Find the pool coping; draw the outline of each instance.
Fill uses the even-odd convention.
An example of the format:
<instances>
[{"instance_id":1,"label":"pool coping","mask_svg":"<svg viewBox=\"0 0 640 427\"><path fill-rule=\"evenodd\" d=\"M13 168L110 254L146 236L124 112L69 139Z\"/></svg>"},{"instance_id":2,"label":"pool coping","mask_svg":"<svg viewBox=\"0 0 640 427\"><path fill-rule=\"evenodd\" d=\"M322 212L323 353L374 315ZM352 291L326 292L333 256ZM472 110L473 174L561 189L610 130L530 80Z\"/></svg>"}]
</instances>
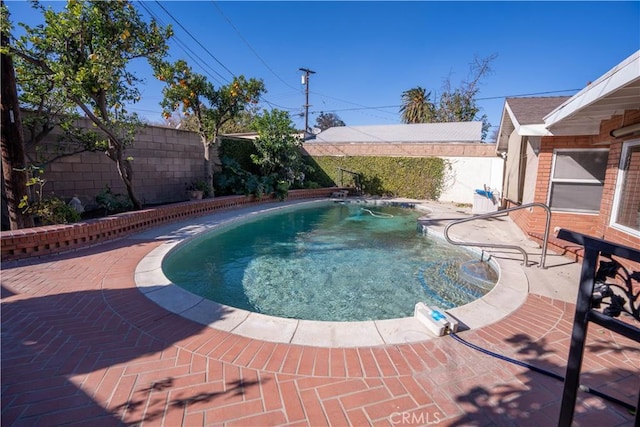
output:
<instances>
[{"instance_id":1,"label":"pool coping","mask_svg":"<svg viewBox=\"0 0 640 427\"><path fill-rule=\"evenodd\" d=\"M164 241L143 258L137 265L134 273L136 286L148 298L166 310L211 328L263 341L321 347L362 347L411 343L428 340L437 337L415 317L353 322L338 322L303 320L276 317L247 311L215 302L193 294L172 283L162 272L162 259L179 245L200 235L204 232L245 219L247 216L276 211L293 205L323 203L336 199L324 198L272 203L210 214L202 217L158 227L130 237ZM516 261L493 258L499 268L499 278L497 283L487 295L466 305L445 311L458 320L464 329L476 329L498 321L519 308L526 300L529 288L527 278L521 266ZM389 202L408 203L405 199L372 200L364 199L371 202ZM430 211L430 207L414 200L417 209Z\"/></svg>"}]
</instances>

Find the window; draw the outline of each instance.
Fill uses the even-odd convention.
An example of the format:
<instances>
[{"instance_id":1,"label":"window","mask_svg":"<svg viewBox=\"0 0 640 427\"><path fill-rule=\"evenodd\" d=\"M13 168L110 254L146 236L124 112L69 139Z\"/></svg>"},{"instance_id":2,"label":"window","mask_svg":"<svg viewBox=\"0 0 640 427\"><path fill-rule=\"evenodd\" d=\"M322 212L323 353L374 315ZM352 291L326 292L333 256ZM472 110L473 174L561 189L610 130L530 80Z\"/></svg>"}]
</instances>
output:
<instances>
[{"instance_id":1,"label":"window","mask_svg":"<svg viewBox=\"0 0 640 427\"><path fill-rule=\"evenodd\" d=\"M608 157L608 149L568 149L566 150L556 150L554 154L548 205L554 210L591 213L599 213Z\"/></svg>"},{"instance_id":2,"label":"window","mask_svg":"<svg viewBox=\"0 0 640 427\"><path fill-rule=\"evenodd\" d=\"M621 155L611 218L611 225L616 228L634 235L640 236L640 140L624 143Z\"/></svg>"}]
</instances>

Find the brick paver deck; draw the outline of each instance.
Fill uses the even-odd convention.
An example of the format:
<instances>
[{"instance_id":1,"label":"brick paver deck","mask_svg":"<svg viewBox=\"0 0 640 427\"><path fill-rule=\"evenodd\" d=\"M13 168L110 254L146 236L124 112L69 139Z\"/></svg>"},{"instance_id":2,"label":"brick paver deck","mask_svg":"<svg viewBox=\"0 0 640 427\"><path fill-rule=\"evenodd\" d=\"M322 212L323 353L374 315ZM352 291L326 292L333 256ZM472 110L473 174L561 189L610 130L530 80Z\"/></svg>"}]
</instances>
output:
<instances>
[{"instance_id":1,"label":"brick paver deck","mask_svg":"<svg viewBox=\"0 0 640 427\"><path fill-rule=\"evenodd\" d=\"M448 337L412 344L357 348L321 348L272 343L249 339L203 326L167 312L143 296L135 286L133 273L138 262L159 243L150 241L126 239L61 256L2 267L2 426L75 425L251 426L270 425L312 426L419 425L522 425L541 426L557 424L562 382L475 351ZM520 309L502 321L479 330L463 332L459 336L484 348L527 361L563 376L574 306L532 294ZM581 382L635 405L640 387L640 350L637 344L597 327L591 327ZM633 417L623 409L591 395L581 394L576 412L576 425L632 425Z\"/></svg>"}]
</instances>

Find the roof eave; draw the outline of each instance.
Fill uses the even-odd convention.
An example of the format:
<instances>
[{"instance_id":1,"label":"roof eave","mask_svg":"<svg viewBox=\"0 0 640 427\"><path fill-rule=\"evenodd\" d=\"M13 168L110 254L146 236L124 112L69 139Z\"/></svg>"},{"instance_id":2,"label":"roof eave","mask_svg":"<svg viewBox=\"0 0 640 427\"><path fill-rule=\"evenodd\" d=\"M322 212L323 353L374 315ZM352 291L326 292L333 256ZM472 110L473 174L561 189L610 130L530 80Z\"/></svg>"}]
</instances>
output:
<instances>
[{"instance_id":1,"label":"roof eave","mask_svg":"<svg viewBox=\"0 0 640 427\"><path fill-rule=\"evenodd\" d=\"M580 133L584 135L591 134L598 134L600 121L597 117L581 117L581 113L588 107L612 94L618 90L637 81L640 77L640 50L639 50L598 79L559 106L543 118L546 127L554 136L570 132L575 135L578 128ZM563 130L562 125L568 125L570 120L572 124L571 129Z\"/></svg>"},{"instance_id":2,"label":"roof eave","mask_svg":"<svg viewBox=\"0 0 640 427\"><path fill-rule=\"evenodd\" d=\"M518 129L520 125L508 103L508 99L505 102L496 145L496 153L506 152L508 149L508 143L510 136L514 130Z\"/></svg>"}]
</instances>

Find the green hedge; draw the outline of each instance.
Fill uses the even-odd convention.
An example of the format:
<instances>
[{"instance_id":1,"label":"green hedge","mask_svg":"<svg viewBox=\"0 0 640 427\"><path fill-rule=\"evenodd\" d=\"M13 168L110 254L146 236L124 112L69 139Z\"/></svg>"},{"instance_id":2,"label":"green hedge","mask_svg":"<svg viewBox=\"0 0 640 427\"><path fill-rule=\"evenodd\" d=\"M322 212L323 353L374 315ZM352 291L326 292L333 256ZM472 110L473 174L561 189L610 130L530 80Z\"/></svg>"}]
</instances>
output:
<instances>
[{"instance_id":1,"label":"green hedge","mask_svg":"<svg viewBox=\"0 0 640 427\"><path fill-rule=\"evenodd\" d=\"M259 167L252 162L251 158L251 154L257 154L256 148L251 140L246 140L222 137L221 140L218 152L219 158L228 157L234 159L245 170L255 174L259 174Z\"/></svg>"},{"instance_id":2,"label":"green hedge","mask_svg":"<svg viewBox=\"0 0 640 427\"><path fill-rule=\"evenodd\" d=\"M362 186L365 194L372 195L401 197L436 200L440 197L450 169L450 165L446 160L435 157L416 158L412 157L398 157L348 156L344 157L324 156L315 157L305 156L304 160L313 170L305 179L306 183L315 182L321 187L340 186L356 186L351 174L343 173L343 182L340 182L339 168L356 172L362 175ZM251 141L222 138L219 150L220 158L227 156L237 161L243 169L254 174L259 174L259 169L251 160L250 155L256 153L255 147Z\"/></svg>"},{"instance_id":3,"label":"green hedge","mask_svg":"<svg viewBox=\"0 0 640 427\"><path fill-rule=\"evenodd\" d=\"M366 156L350 157L335 157L324 156L320 157L305 157L306 161L314 168L314 172L308 176L307 180L315 181L322 186L342 185L347 186L355 185L353 175L343 172L343 180L341 184L339 168L345 169L362 174L362 186L365 194L374 195L436 200L440 197L450 168L449 163L444 159L433 157L418 158L408 157L370 157Z\"/></svg>"}]
</instances>

